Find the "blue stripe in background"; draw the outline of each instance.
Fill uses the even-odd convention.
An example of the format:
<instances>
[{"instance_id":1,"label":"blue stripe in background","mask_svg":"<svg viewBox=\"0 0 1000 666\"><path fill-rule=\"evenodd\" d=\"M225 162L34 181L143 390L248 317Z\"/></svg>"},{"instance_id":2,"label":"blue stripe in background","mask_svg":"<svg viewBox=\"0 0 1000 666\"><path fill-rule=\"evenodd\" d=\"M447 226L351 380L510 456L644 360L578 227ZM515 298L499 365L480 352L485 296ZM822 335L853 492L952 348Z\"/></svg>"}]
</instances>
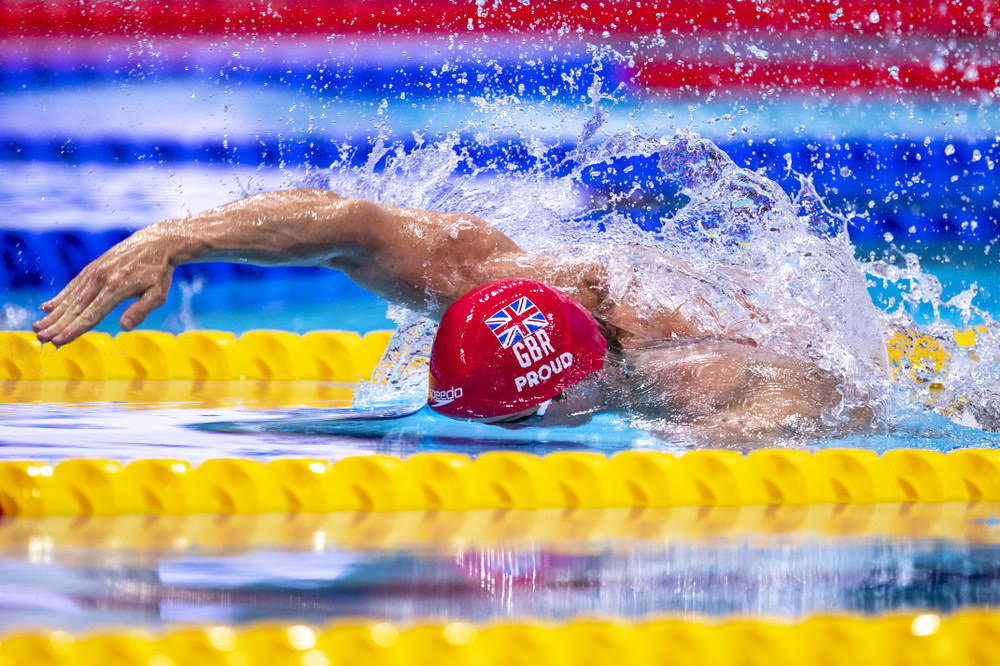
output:
<instances>
[{"instance_id":1,"label":"blue stripe in background","mask_svg":"<svg viewBox=\"0 0 1000 666\"><path fill-rule=\"evenodd\" d=\"M720 145L739 165L764 170L793 193L798 184L785 168L787 154L794 170L813 174L815 185L833 207L848 205L867 214L848 226L855 243L880 240L887 231L900 241L989 243L1000 228L1000 178L987 164L1000 162L1000 147L991 141L845 141L836 143L801 141L765 143L750 141L724 143ZM173 141L132 142L125 140L53 140L7 137L0 140L0 159L8 161L54 161L72 163L201 162L276 166L327 165L341 152L336 141L310 138L288 141L270 138L191 145ZM0 288L36 287L63 283L94 258L127 235L128 231L45 231L0 229ZM643 194L676 201L676 192L663 185L654 156L623 159L591 167L582 174L581 183L599 197L632 190L637 183ZM535 168L537 161L519 141L505 141L486 147L467 139L457 150L466 150L475 166ZM229 264L180 266L178 276L186 278L204 274L216 279L274 276L290 269L252 267ZM628 212L643 228L655 228L670 209L640 202ZM553 148L545 158L552 164L559 164L571 148L564 145ZM354 163L363 163L371 147L367 142L355 144ZM897 197L886 203L878 193L897 192Z\"/></svg>"},{"instance_id":2,"label":"blue stripe in background","mask_svg":"<svg viewBox=\"0 0 1000 666\"><path fill-rule=\"evenodd\" d=\"M364 63L284 66L271 63L248 66L219 63L190 66L181 61L137 65L125 63L56 66L0 67L0 93L63 87L79 87L102 83L154 84L169 81L192 82L223 81L230 86L279 87L305 90L314 96L356 96L361 90L366 95L388 95L394 97L402 93L415 98L448 98L460 95L496 95L517 94L533 98L567 98L580 95L579 82L587 86L598 70L612 90L620 83L628 83L629 71L623 67L596 68L590 58L558 56L530 67L519 61L504 62L499 72L496 67L461 62L452 64L444 73L432 64L398 65ZM578 82L574 92L567 83L567 76Z\"/></svg>"},{"instance_id":3,"label":"blue stripe in background","mask_svg":"<svg viewBox=\"0 0 1000 666\"><path fill-rule=\"evenodd\" d=\"M853 139L849 137L832 142L817 139L717 142L737 164L753 169L768 168L770 177L779 179L786 166L786 154L796 172L811 174L824 196L842 200L865 199L865 205L877 195L905 190L920 199L931 193L946 200L955 195L970 210L977 210L977 202L991 208L1000 191L1000 170L990 164L1000 165L1000 145L995 140L937 139L924 141ZM321 137L278 138L270 136L242 137L192 143L173 139L139 140L126 138L44 137L0 134L0 161L124 164L159 162L220 163L249 166L309 166L323 168L337 160L345 146L352 148L354 164L363 164L372 148L367 140L347 143ZM486 147L468 138L456 147L469 155L476 166L527 169L537 166L537 158L518 140L499 141ZM654 182L656 158L631 160L604 171L604 179L596 178L590 185L624 186L636 182ZM573 147L564 143L550 149L544 159L556 165ZM410 150L415 144L414 139L400 139L399 144Z\"/></svg>"}]
</instances>

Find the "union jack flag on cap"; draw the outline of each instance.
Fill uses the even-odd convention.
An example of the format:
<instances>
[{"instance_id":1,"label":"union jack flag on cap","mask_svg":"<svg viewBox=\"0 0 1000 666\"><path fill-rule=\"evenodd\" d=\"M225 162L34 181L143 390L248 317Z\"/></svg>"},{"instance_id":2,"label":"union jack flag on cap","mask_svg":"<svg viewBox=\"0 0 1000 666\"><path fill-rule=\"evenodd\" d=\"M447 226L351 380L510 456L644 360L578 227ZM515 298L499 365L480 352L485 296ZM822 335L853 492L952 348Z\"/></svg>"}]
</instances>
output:
<instances>
[{"instance_id":1,"label":"union jack flag on cap","mask_svg":"<svg viewBox=\"0 0 1000 666\"><path fill-rule=\"evenodd\" d=\"M545 316L528 297L520 297L505 306L485 320L486 325L495 335L505 350L548 325L548 321Z\"/></svg>"}]
</instances>

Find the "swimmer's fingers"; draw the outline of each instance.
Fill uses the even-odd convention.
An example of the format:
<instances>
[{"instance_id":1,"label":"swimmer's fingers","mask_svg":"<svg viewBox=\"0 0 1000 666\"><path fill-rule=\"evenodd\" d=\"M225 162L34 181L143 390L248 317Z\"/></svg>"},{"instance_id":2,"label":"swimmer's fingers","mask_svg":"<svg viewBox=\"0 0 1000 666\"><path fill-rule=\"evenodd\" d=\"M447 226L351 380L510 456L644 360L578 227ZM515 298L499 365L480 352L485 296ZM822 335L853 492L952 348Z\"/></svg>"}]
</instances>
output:
<instances>
[{"instance_id":1,"label":"swimmer's fingers","mask_svg":"<svg viewBox=\"0 0 1000 666\"><path fill-rule=\"evenodd\" d=\"M150 310L161 302L169 288L173 266L154 236L138 233L111 248L84 268L57 296L43 304L43 309L47 314L32 326L42 343L50 341L58 345L67 343L93 327L115 307L126 299L143 296L152 289L151 294L144 299L138 309L124 317L122 323L124 328L134 327Z\"/></svg>"},{"instance_id":2,"label":"swimmer's fingers","mask_svg":"<svg viewBox=\"0 0 1000 666\"><path fill-rule=\"evenodd\" d=\"M86 270L71 282L63 299L46 319L52 318L51 322L40 322L46 326L36 334L40 342L52 342L57 345L66 344L94 326L113 308L127 298L137 295L144 290L142 280L133 282L126 277L124 271L113 272Z\"/></svg>"},{"instance_id":3,"label":"swimmer's fingers","mask_svg":"<svg viewBox=\"0 0 1000 666\"><path fill-rule=\"evenodd\" d=\"M81 272L68 283L64 287L57 295L40 305L41 310L48 313L54 311L60 304L65 302L68 295L82 282L86 280L89 276L88 266L84 268Z\"/></svg>"},{"instance_id":4,"label":"swimmer's fingers","mask_svg":"<svg viewBox=\"0 0 1000 666\"><path fill-rule=\"evenodd\" d=\"M32 325L33 330L38 334L40 334L52 325L60 317L63 312L63 309L54 308L47 311L48 314L35 321Z\"/></svg>"},{"instance_id":5,"label":"swimmer's fingers","mask_svg":"<svg viewBox=\"0 0 1000 666\"><path fill-rule=\"evenodd\" d=\"M154 286L145 291L139 298L126 309L120 320L120 325L123 331L130 331L143 322L152 311L165 303L169 288L169 277L167 284Z\"/></svg>"},{"instance_id":6,"label":"swimmer's fingers","mask_svg":"<svg viewBox=\"0 0 1000 666\"><path fill-rule=\"evenodd\" d=\"M127 298L137 295L138 290L134 288L126 289L114 286L110 283L105 285L95 297L77 314L60 320L56 325L59 329L51 340L57 346L66 344L92 328L104 318L115 307Z\"/></svg>"},{"instance_id":7,"label":"swimmer's fingers","mask_svg":"<svg viewBox=\"0 0 1000 666\"><path fill-rule=\"evenodd\" d=\"M90 303L101 291L101 285L91 280L83 280L71 284L68 288L73 287L48 315L33 324L33 328L40 342L52 341L68 322L80 315Z\"/></svg>"},{"instance_id":8,"label":"swimmer's fingers","mask_svg":"<svg viewBox=\"0 0 1000 666\"><path fill-rule=\"evenodd\" d=\"M48 315L41 318L32 324L33 329L37 332L43 330L49 326L58 318L60 307L67 302L67 296L77 289L81 283L85 282L86 277L82 271L64 287L58 294L48 301L41 304L40 309Z\"/></svg>"},{"instance_id":9,"label":"swimmer's fingers","mask_svg":"<svg viewBox=\"0 0 1000 666\"><path fill-rule=\"evenodd\" d=\"M73 283L76 278L73 279L55 296L51 299L41 304L40 309L44 312L49 313L53 311L60 303L64 301L66 293L70 290Z\"/></svg>"}]
</instances>

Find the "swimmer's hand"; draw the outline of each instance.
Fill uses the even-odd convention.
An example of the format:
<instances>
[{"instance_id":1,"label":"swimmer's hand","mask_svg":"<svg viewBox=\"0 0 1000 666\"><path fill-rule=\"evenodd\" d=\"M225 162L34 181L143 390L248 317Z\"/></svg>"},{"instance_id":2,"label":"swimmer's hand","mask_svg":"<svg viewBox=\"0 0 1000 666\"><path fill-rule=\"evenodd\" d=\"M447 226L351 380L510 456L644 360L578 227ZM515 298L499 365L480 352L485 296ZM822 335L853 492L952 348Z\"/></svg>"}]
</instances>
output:
<instances>
[{"instance_id":1,"label":"swimmer's hand","mask_svg":"<svg viewBox=\"0 0 1000 666\"><path fill-rule=\"evenodd\" d=\"M153 225L136 233L110 249L83 269L57 296L41 305L41 309L47 314L32 325L39 342L51 342L58 346L68 343L92 328L117 306L129 298L138 298L125 311L120 320L121 330L130 331L140 324L151 312L165 302L172 280L172 274L176 264L172 262L168 236L158 233L157 226Z\"/></svg>"}]
</instances>

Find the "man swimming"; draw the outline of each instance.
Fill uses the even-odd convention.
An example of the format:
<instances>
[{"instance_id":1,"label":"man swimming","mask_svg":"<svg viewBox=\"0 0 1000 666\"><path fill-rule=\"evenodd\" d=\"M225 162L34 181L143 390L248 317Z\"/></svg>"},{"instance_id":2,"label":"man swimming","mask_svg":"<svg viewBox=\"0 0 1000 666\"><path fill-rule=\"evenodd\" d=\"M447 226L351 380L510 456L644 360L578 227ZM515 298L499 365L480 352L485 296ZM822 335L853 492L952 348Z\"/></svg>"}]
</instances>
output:
<instances>
[{"instance_id":1,"label":"man swimming","mask_svg":"<svg viewBox=\"0 0 1000 666\"><path fill-rule=\"evenodd\" d=\"M840 379L803 360L765 349L738 332L710 328L677 309L652 307L628 295L611 297L612 285L629 281L628 265L616 269L568 249L557 256L528 253L488 222L470 215L407 208L344 197L321 189L297 189L253 196L198 215L159 222L137 232L86 266L58 295L41 306L46 315L33 325L39 341L64 345L93 327L125 299L136 298L120 318L121 329L132 330L165 301L176 265L199 261L232 261L279 265L324 266L343 271L351 280L387 300L442 321L432 352L430 406L449 416L497 422L534 418L547 423L562 422L603 409L618 409L660 420L669 431L711 441L772 440L776 437L820 434L834 427L862 427L872 422L871 409L843 407ZM684 263L664 255L661 260L677 267Z\"/></svg>"}]
</instances>

